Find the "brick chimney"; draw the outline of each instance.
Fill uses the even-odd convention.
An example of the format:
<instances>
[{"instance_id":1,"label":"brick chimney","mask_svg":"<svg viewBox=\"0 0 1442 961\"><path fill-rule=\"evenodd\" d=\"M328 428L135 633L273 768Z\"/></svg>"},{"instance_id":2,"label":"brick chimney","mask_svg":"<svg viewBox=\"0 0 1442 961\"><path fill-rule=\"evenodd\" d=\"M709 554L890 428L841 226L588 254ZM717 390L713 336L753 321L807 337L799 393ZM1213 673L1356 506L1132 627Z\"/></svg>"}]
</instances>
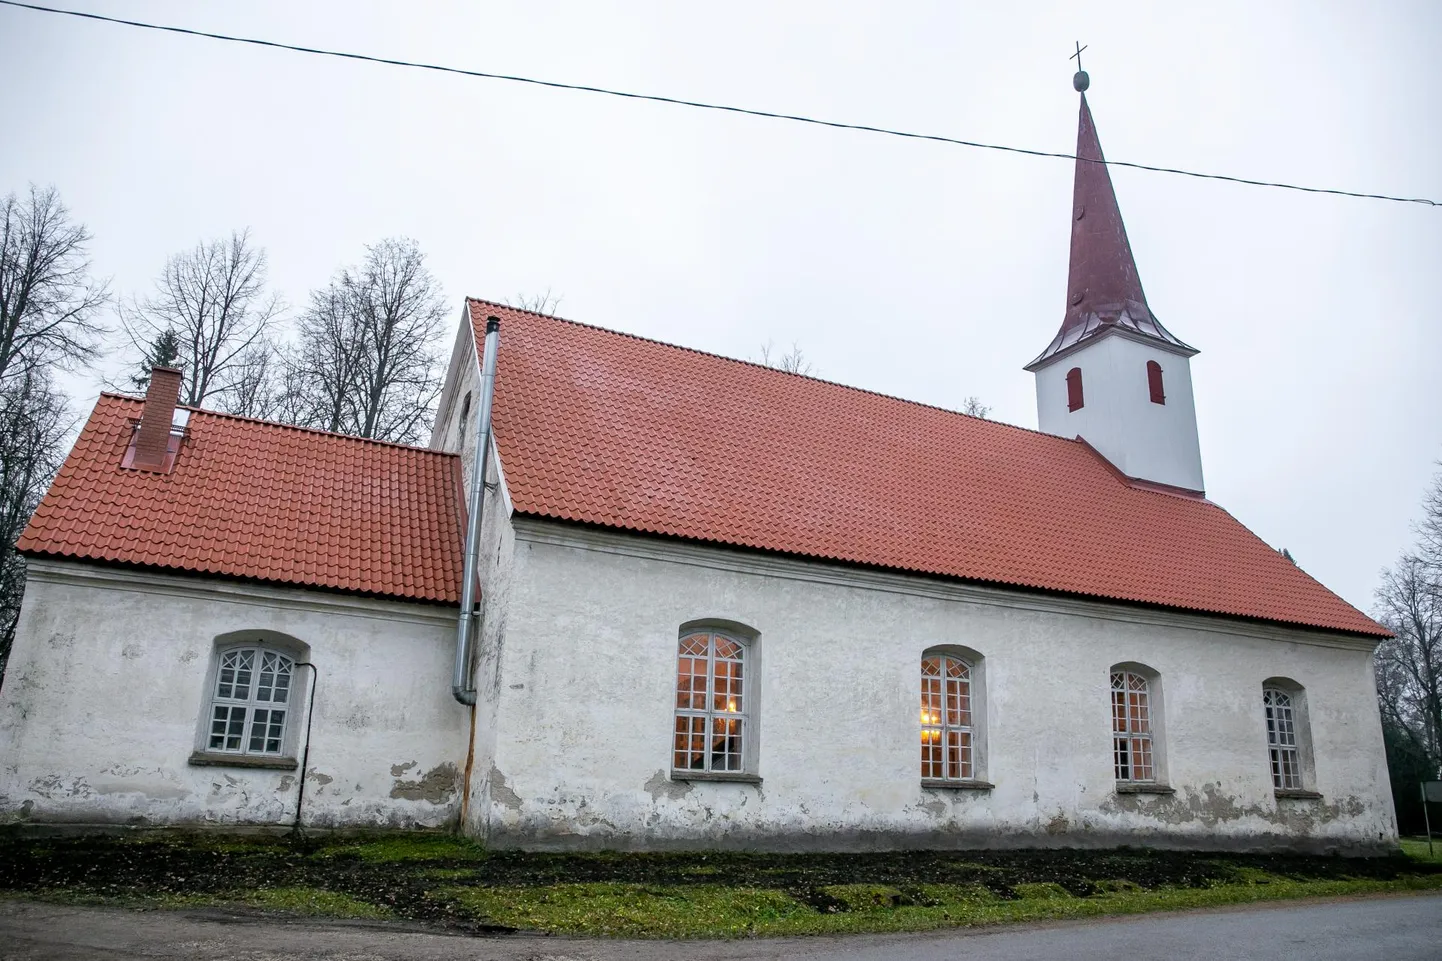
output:
<instances>
[{"instance_id":1,"label":"brick chimney","mask_svg":"<svg viewBox=\"0 0 1442 961\"><path fill-rule=\"evenodd\" d=\"M145 470L168 471L167 456L170 441L172 421L177 404L183 373L175 368L155 366L152 370L141 419L132 444L132 456L128 466Z\"/></svg>"}]
</instances>

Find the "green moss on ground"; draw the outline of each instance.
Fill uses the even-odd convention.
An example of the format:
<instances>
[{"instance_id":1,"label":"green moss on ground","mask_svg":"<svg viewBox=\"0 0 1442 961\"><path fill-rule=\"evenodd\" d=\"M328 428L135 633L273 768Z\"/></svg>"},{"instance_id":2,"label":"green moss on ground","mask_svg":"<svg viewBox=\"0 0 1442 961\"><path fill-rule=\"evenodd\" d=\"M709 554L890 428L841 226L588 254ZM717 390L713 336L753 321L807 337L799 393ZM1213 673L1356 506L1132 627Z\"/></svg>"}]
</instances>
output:
<instances>
[{"instance_id":1,"label":"green moss on ground","mask_svg":"<svg viewBox=\"0 0 1442 961\"><path fill-rule=\"evenodd\" d=\"M359 900L343 893L310 887L283 887L236 892L232 900L244 905L308 916L320 916L346 918L385 919L393 916L393 912L386 908Z\"/></svg>"},{"instance_id":2,"label":"green moss on ground","mask_svg":"<svg viewBox=\"0 0 1442 961\"><path fill-rule=\"evenodd\" d=\"M1001 899L984 888L961 886L927 886L929 904L914 903L900 890L868 885L830 886L823 892L846 903L846 911L821 911L796 895L778 890L724 888L710 885L658 886L627 884L577 884L532 888L452 888L444 892L487 921L516 928L565 935L646 938L711 938L923 931L942 928L1139 913L1302 897L1442 889L1442 877L1308 882L1283 878L1254 876L1251 880L1202 888L1169 888L1147 891L1125 882L1113 889L1090 897L1075 897L1056 883L1017 884L1015 899Z\"/></svg>"},{"instance_id":3,"label":"green moss on ground","mask_svg":"<svg viewBox=\"0 0 1442 961\"><path fill-rule=\"evenodd\" d=\"M319 917L401 919L471 932L517 929L572 935L688 938L904 931L1201 907L1290 898L1442 889L1442 854L1427 860L1425 841L1408 840L1399 856L1361 859L1277 854L1230 854L1143 850L900 851L853 854L635 853L557 854L486 851L472 841L432 834L292 838L153 833L133 836L34 839L0 838L0 895L142 908L244 907Z\"/></svg>"},{"instance_id":4,"label":"green moss on ground","mask_svg":"<svg viewBox=\"0 0 1442 961\"><path fill-rule=\"evenodd\" d=\"M355 856L366 862L380 863L423 860L476 860L485 857L484 847L471 840L448 835L398 835L378 838L362 839L325 845L321 853L326 856Z\"/></svg>"},{"instance_id":5,"label":"green moss on ground","mask_svg":"<svg viewBox=\"0 0 1442 961\"><path fill-rule=\"evenodd\" d=\"M1434 836L1432 840L1432 853L1429 857L1427 838L1403 838L1400 843L1404 854L1413 859L1424 862L1442 863L1442 837Z\"/></svg>"}]
</instances>

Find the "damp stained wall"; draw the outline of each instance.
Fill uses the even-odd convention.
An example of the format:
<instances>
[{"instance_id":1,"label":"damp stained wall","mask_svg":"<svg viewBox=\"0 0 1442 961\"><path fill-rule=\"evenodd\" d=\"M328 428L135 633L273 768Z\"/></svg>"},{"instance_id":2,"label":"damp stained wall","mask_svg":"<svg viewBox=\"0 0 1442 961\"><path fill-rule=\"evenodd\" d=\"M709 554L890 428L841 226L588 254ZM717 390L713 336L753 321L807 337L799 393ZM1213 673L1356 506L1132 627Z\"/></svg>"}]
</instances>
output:
<instances>
[{"instance_id":1,"label":"damp stained wall","mask_svg":"<svg viewBox=\"0 0 1442 961\"><path fill-rule=\"evenodd\" d=\"M438 827L454 823L458 812L460 767L466 755L467 717L448 690L456 621L454 608L391 602L193 577L178 577L67 562L32 560L15 646L0 696L0 820L100 824L289 824L295 815L299 771L192 765L187 761L198 743L216 637L235 631L271 631L296 639L319 670L304 801L304 823L317 826ZM298 669L294 685L289 749L299 748L309 671Z\"/></svg>"},{"instance_id":2,"label":"damp stained wall","mask_svg":"<svg viewBox=\"0 0 1442 961\"><path fill-rule=\"evenodd\" d=\"M510 606L497 690L486 824L478 829L494 845L545 848L739 848L802 849L1143 844L1205 848L1280 848L1367 853L1395 849L1396 836L1372 676L1370 640L872 572L516 517ZM747 680L760 784L684 781L670 771L678 629L685 622L710 618L742 624L757 634ZM964 645L984 657L987 790L938 790L920 785L919 659L933 645ZM1120 662L1140 662L1160 674L1169 796L1118 794L1112 763L1109 668ZM1270 780L1261 683L1274 675L1292 678L1307 691L1318 800L1278 799Z\"/></svg>"}]
</instances>

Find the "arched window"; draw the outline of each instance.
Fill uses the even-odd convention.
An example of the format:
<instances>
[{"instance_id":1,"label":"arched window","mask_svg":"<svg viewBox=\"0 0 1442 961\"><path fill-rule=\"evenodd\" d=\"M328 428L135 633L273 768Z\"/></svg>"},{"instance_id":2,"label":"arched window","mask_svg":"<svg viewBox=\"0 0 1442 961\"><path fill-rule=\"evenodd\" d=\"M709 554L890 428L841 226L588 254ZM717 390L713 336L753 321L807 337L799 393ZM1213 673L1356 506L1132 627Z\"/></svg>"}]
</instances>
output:
<instances>
[{"instance_id":1,"label":"arched window","mask_svg":"<svg viewBox=\"0 0 1442 961\"><path fill-rule=\"evenodd\" d=\"M470 410L472 398L472 393L468 390L464 396L460 412L458 424L460 429L464 431Z\"/></svg>"},{"instance_id":2,"label":"arched window","mask_svg":"<svg viewBox=\"0 0 1442 961\"><path fill-rule=\"evenodd\" d=\"M679 772L722 773L741 773L747 770L746 744L748 708L744 679L748 651L746 642L737 634L714 628L684 629L679 641L672 770Z\"/></svg>"},{"instance_id":3,"label":"arched window","mask_svg":"<svg viewBox=\"0 0 1442 961\"><path fill-rule=\"evenodd\" d=\"M1073 412L1084 407L1082 376L1080 367L1074 367L1067 373L1066 378L1069 412Z\"/></svg>"},{"instance_id":4,"label":"arched window","mask_svg":"<svg viewBox=\"0 0 1442 961\"><path fill-rule=\"evenodd\" d=\"M1149 360L1146 365L1150 401L1155 404L1165 405L1165 398L1162 367L1154 360Z\"/></svg>"},{"instance_id":5,"label":"arched window","mask_svg":"<svg viewBox=\"0 0 1442 961\"><path fill-rule=\"evenodd\" d=\"M222 647L218 652L214 684L210 694L209 727L205 742L205 751L225 754L278 756L284 753L295 660L291 655L264 645Z\"/></svg>"},{"instance_id":6,"label":"arched window","mask_svg":"<svg viewBox=\"0 0 1442 961\"><path fill-rule=\"evenodd\" d=\"M1120 665L1111 669L1110 680L1115 778L1118 783L1154 782L1158 780L1153 739L1153 704L1151 680L1139 671Z\"/></svg>"},{"instance_id":7,"label":"arched window","mask_svg":"<svg viewBox=\"0 0 1442 961\"><path fill-rule=\"evenodd\" d=\"M950 654L928 653L921 660L921 776L924 781L969 781L976 778L976 758L973 716L972 666L968 661Z\"/></svg>"},{"instance_id":8,"label":"arched window","mask_svg":"<svg viewBox=\"0 0 1442 961\"><path fill-rule=\"evenodd\" d=\"M1266 726L1269 765L1274 788L1279 793L1308 793L1313 779L1313 767L1306 712L1305 692L1301 685L1289 679L1277 677L1263 681L1263 708Z\"/></svg>"}]
</instances>

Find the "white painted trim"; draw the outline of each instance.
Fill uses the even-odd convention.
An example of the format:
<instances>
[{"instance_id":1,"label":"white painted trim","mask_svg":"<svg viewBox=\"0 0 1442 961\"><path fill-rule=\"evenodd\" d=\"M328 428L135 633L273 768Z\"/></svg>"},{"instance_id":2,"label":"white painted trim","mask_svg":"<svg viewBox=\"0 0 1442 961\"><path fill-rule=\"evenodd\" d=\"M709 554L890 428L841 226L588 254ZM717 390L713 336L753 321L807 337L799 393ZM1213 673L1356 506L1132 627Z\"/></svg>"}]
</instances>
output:
<instances>
[{"instance_id":1,"label":"white painted trim","mask_svg":"<svg viewBox=\"0 0 1442 961\"><path fill-rule=\"evenodd\" d=\"M1128 328L1117 326L1110 326L1097 333L1060 350L1040 364L1026 366L1022 369L1035 374L1076 353L1088 345L1098 343L1108 336L1114 335L1187 359L1197 355L1200 351L1196 348L1188 347L1184 349L1174 344L1149 336Z\"/></svg>"},{"instance_id":2,"label":"white painted trim","mask_svg":"<svg viewBox=\"0 0 1442 961\"><path fill-rule=\"evenodd\" d=\"M489 434L492 458L494 463L498 479L498 487L507 518L513 517L514 507L509 492L508 484L505 479L500 453L494 430L490 430Z\"/></svg>"},{"instance_id":3,"label":"white painted trim","mask_svg":"<svg viewBox=\"0 0 1442 961\"><path fill-rule=\"evenodd\" d=\"M1221 614L1207 615L1134 606L1098 598L1094 600L1048 594L1023 588L1009 589L910 574L895 573L681 541L631 532L603 530L542 518L519 516L512 518L516 540L689 565L744 574L801 581L997 607L1185 629L1234 636L1371 652L1381 640L1234 619Z\"/></svg>"},{"instance_id":4,"label":"white painted trim","mask_svg":"<svg viewBox=\"0 0 1442 961\"><path fill-rule=\"evenodd\" d=\"M148 570L81 562L32 557L27 559L27 578L39 583L51 583L165 596L200 598L252 606L370 618L411 623L431 623L449 628L455 622L454 606L406 602L235 581L203 576L170 575Z\"/></svg>"}]
</instances>

